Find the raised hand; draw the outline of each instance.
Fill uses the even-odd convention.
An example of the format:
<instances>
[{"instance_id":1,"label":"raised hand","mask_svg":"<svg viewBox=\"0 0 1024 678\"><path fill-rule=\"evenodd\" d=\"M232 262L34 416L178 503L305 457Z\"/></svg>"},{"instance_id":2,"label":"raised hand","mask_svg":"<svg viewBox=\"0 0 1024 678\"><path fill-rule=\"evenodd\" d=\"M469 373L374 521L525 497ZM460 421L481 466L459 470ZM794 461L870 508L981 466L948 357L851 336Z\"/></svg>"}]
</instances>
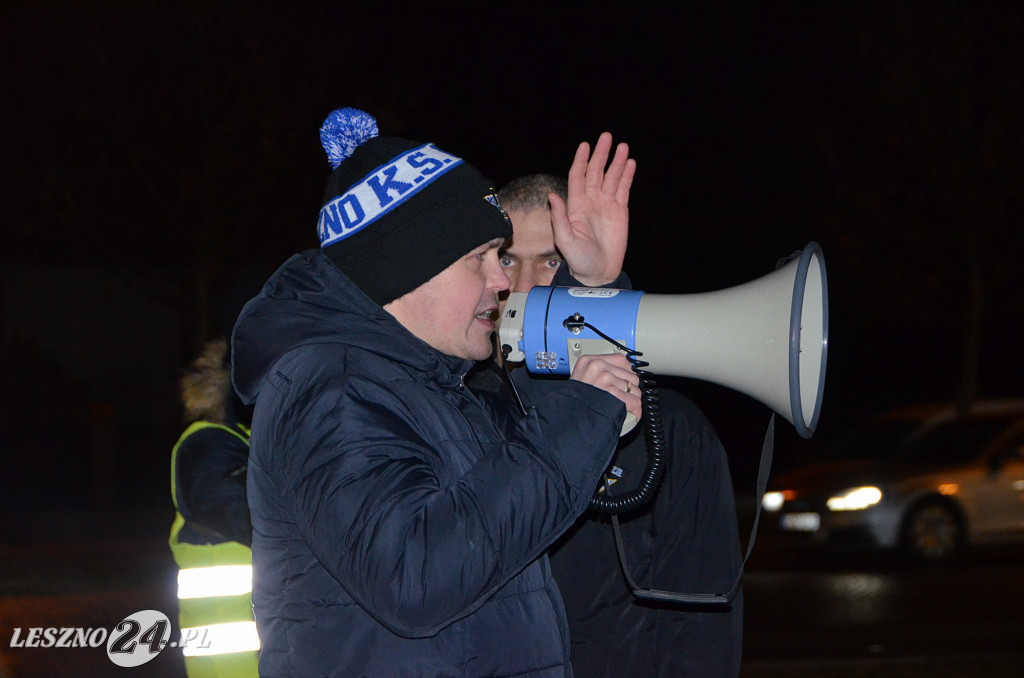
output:
<instances>
[{"instance_id":1,"label":"raised hand","mask_svg":"<svg viewBox=\"0 0 1024 678\"><path fill-rule=\"evenodd\" d=\"M591 155L589 143L583 142L579 145L568 175L568 204L555 194L549 195L555 243L565 260L573 277L588 286L600 286L613 282L621 272L628 239L628 198L636 167L636 161L629 157L629 146L623 142L617 145L613 159L608 163L612 142L612 135L607 132L601 134Z\"/></svg>"}]
</instances>

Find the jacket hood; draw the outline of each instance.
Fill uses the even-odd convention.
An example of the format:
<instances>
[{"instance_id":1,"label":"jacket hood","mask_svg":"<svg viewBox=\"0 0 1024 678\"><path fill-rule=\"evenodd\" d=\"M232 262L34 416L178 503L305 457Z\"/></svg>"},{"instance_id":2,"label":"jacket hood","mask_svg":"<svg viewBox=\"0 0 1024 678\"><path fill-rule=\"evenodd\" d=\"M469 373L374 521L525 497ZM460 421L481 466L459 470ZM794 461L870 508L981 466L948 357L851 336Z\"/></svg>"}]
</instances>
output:
<instances>
[{"instance_id":1,"label":"jacket hood","mask_svg":"<svg viewBox=\"0 0 1024 678\"><path fill-rule=\"evenodd\" d=\"M391 315L367 296L319 250L312 249L293 256L272 275L260 293L244 306L232 335L232 377L235 389L247 405L255 401L271 368L286 353L301 346L326 343L341 344L367 351L404 366L413 379L436 382L445 386L456 386L474 363L470 360L447 355L436 350L412 334Z\"/></svg>"}]
</instances>

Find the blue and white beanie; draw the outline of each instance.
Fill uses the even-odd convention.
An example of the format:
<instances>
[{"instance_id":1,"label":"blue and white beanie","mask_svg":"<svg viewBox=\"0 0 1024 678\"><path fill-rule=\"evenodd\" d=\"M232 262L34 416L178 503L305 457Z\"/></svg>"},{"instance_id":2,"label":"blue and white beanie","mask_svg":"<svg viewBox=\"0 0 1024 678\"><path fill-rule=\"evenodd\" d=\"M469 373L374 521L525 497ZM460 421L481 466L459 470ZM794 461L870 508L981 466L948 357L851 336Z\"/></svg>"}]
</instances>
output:
<instances>
[{"instance_id":1,"label":"blue and white beanie","mask_svg":"<svg viewBox=\"0 0 1024 678\"><path fill-rule=\"evenodd\" d=\"M334 170L328 181L318 223L319 242L325 253L360 289L381 306L416 289L473 249L493 239L512 237L511 222L498 201L492 183L466 162L430 144L379 136L376 121L367 113L349 107L332 111L321 127L321 141Z\"/></svg>"}]
</instances>

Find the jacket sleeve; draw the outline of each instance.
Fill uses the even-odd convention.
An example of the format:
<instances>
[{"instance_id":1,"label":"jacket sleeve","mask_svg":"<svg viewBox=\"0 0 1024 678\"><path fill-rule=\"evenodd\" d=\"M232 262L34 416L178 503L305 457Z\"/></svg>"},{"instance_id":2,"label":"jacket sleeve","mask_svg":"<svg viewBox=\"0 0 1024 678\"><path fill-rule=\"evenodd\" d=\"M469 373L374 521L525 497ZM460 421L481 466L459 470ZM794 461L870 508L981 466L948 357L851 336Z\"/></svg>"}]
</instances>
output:
<instances>
[{"instance_id":1,"label":"jacket sleeve","mask_svg":"<svg viewBox=\"0 0 1024 678\"><path fill-rule=\"evenodd\" d=\"M252 528L246 493L246 471L249 447L237 437L219 428L204 428L193 433L183 441L176 456L177 474L181 491L180 508L185 518L227 539L251 546Z\"/></svg>"},{"instance_id":2,"label":"jacket sleeve","mask_svg":"<svg viewBox=\"0 0 1024 678\"><path fill-rule=\"evenodd\" d=\"M581 382L566 382L518 422L507 438L482 447L474 428L493 425L474 402L480 420L462 427L462 437L444 441L441 451L425 439L444 423L421 420L402 397L373 382L337 376L305 382L293 404L274 419L280 423L272 442L281 486L291 497L298 529L318 560L362 608L395 633L407 637L429 636L481 606L487 598L542 554L548 545L583 512L599 477L614 452L624 412L619 400ZM465 459L464 467L455 469L449 459ZM316 425L291 425L315 420Z\"/></svg>"},{"instance_id":3,"label":"jacket sleeve","mask_svg":"<svg viewBox=\"0 0 1024 678\"><path fill-rule=\"evenodd\" d=\"M550 286L563 287L584 287L585 285L574 278L569 271L568 266L563 263L556 271L555 275ZM632 289L631 282L625 271L622 271L616 280L601 287L613 289Z\"/></svg>"}]
</instances>

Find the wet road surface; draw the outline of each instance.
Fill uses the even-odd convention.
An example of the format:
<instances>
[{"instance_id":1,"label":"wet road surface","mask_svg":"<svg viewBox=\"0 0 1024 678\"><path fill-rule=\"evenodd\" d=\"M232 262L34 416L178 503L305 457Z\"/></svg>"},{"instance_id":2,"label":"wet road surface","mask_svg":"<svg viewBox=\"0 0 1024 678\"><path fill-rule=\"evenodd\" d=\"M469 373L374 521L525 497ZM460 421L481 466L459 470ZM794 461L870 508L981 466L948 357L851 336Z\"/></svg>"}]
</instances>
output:
<instances>
[{"instance_id":1,"label":"wet road surface","mask_svg":"<svg viewBox=\"0 0 1024 678\"><path fill-rule=\"evenodd\" d=\"M745 627L744 678L819 676L1024 676L1024 548L988 549L945 568L918 568L879 554L815 554L793 549L789 544L762 533L759 537L745 579ZM161 514L135 516L135 525L96 532L83 517L40 539L38 530L16 529L7 516L0 532L0 678L122 677L184 678L180 654L168 648L140 668L121 668L112 664L103 648L10 648L14 628L21 628L22 639L31 627L77 627L113 629L124 617L143 609L161 610L175 621L175 568L162 532L171 519Z\"/></svg>"}]
</instances>

